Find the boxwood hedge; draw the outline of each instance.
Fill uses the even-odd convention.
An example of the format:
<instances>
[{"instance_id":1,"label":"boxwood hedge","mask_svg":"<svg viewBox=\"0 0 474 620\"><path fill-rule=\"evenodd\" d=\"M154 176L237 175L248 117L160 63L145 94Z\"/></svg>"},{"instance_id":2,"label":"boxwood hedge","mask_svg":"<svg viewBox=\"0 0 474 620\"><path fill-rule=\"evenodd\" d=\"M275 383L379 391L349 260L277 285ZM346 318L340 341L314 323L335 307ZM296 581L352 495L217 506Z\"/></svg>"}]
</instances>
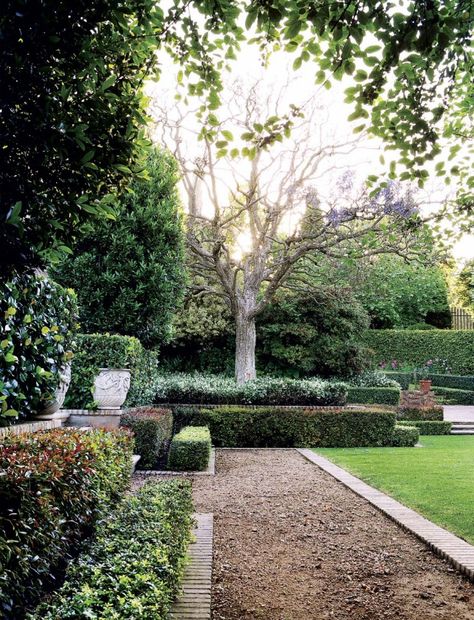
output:
<instances>
[{"instance_id":1,"label":"boxwood hedge","mask_svg":"<svg viewBox=\"0 0 474 620\"><path fill-rule=\"evenodd\" d=\"M393 433L389 441L389 445L393 447L414 447L418 442L420 433L419 429L415 426L406 426L397 424L394 429Z\"/></svg>"},{"instance_id":2,"label":"boxwood hedge","mask_svg":"<svg viewBox=\"0 0 474 620\"><path fill-rule=\"evenodd\" d=\"M474 405L474 391L450 388L446 387L434 386L432 391L438 396L439 396L443 403L447 404L458 405Z\"/></svg>"},{"instance_id":3,"label":"boxwood hedge","mask_svg":"<svg viewBox=\"0 0 474 620\"><path fill-rule=\"evenodd\" d=\"M206 469L208 465L211 449L211 436L208 428L201 426L187 426L174 436L171 442L168 458L168 469L178 471L198 471Z\"/></svg>"},{"instance_id":4,"label":"boxwood hedge","mask_svg":"<svg viewBox=\"0 0 474 620\"><path fill-rule=\"evenodd\" d=\"M400 386L402 390L408 390L411 383L414 383L414 377L413 372L384 371L384 373L388 378L396 381Z\"/></svg>"},{"instance_id":5,"label":"boxwood hedge","mask_svg":"<svg viewBox=\"0 0 474 620\"><path fill-rule=\"evenodd\" d=\"M174 412L177 428L190 425L209 427L213 444L220 447L349 447L386 445L392 434L395 424L395 412L365 410L361 411L349 409L324 411L320 410L268 407L256 408L233 406L221 406L216 408L176 407Z\"/></svg>"},{"instance_id":6,"label":"boxwood hedge","mask_svg":"<svg viewBox=\"0 0 474 620\"><path fill-rule=\"evenodd\" d=\"M434 420L443 421L443 408L440 406L435 406L433 407L423 408L419 408L399 407L397 411L397 419L402 420Z\"/></svg>"},{"instance_id":7,"label":"boxwood hedge","mask_svg":"<svg viewBox=\"0 0 474 620\"><path fill-rule=\"evenodd\" d=\"M411 420L403 421L401 420L397 422L397 426L410 426L418 428L420 435L449 435L451 431L452 427L452 422L447 421L421 420Z\"/></svg>"},{"instance_id":8,"label":"boxwood hedge","mask_svg":"<svg viewBox=\"0 0 474 620\"><path fill-rule=\"evenodd\" d=\"M474 375L474 331L460 330L431 330L427 331L419 330L367 330L363 336L363 341L366 346L373 351L375 363L380 363L395 360L400 364L406 364L416 366L424 366L428 360L438 358L447 360L453 373L463 375Z\"/></svg>"},{"instance_id":9,"label":"boxwood hedge","mask_svg":"<svg viewBox=\"0 0 474 620\"><path fill-rule=\"evenodd\" d=\"M426 377L431 380L433 386L437 386L455 389L474 391L474 376L472 375L463 376L459 375L431 374ZM474 351L472 353L474 356Z\"/></svg>"},{"instance_id":10,"label":"boxwood hedge","mask_svg":"<svg viewBox=\"0 0 474 620\"><path fill-rule=\"evenodd\" d=\"M172 435L173 423L173 418L172 411L168 409L149 407L141 407L127 410L120 418L120 426L129 428L133 432L134 438L134 452L142 457L136 466L140 469L153 469L157 467L159 459L166 455Z\"/></svg>"},{"instance_id":11,"label":"boxwood hedge","mask_svg":"<svg viewBox=\"0 0 474 620\"><path fill-rule=\"evenodd\" d=\"M191 538L192 508L191 485L185 481L174 480L158 484L149 483L140 489L137 494L128 496L122 503L117 511L111 513L100 525L95 537L87 550L70 565L65 582L58 592L28 616L28 620L59 620L93 618L107 620L120 619L124 620L141 619L164 620L168 618L171 605L178 592L183 573L187 548Z\"/></svg>"},{"instance_id":12,"label":"boxwood hedge","mask_svg":"<svg viewBox=\"0 0 474 620\"><path fill-rule=\"evenodd\" d=\"M348 394L347 399L349 403L358 404L375 404L398 405L400 398L400 389L393 387L356 387L350 386L348 389Z\"/></svg>"}]
</instances>

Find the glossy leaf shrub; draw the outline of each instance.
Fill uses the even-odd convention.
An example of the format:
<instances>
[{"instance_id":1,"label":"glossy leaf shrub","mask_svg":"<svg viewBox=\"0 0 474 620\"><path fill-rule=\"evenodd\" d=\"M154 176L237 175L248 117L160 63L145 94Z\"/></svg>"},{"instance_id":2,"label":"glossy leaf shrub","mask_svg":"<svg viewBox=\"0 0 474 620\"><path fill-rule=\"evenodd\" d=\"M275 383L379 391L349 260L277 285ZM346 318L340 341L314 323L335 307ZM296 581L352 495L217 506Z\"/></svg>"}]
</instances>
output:
<instances>
[{"instance_id":1,"label":"glossy leaf shrub","mask_svg":"<svg viewBox=\"0 0 474 620\"><path fill-rule=\"evenodd\" d=\"M51 599L40 605L34 613L28 616L28 620L61 620L85 618L107 620L166 620L182 579L187 548L191 538L192 514L193 509L190 483L181 479L154 484L150 482L140 489L136 495L128 496L117 509L101 523L90 547L69 566L65 583Z\"/></svg>"},{"instance_id":2,"label":"glossy leaf shrub","mask_svg":"<svg viewBox=\"0 0 474 620\"><path fill-rule=\"evenodd\" d=\"M75 294L71 289L66 289L41 275L27 274L15 276L0 284L0 425L5 425L32 416L43 408L44 402L53 399L60 380L59 373L64 364L72 358L74 345L74 336L77 329L77 306Z\"/></svg>"},{"instance_id":3,"label":"glossy leaf shrub","mask_svg":"<svg viewBox=\"0 0 474 620\"><path fill-rule=\"evenodd\" d=\"M168 469L179 471L200 471L207 468L209 461L211 449L211 436L208 428L201 426L187 426L174 436L171 442L168 460Z\"/></svg>"},{"instance_id":4,"label":"glossy leaf shrub","mask_svg":"<svg viewBox=\"0 0 474 620\"><path fill-rule=\"evenodd\" d=\"M319 410L270 407L255 408L234 406L222 406L214 408L175 407L175 421L177 428L188 426L209 426L213 444L219 447L347 447L380 446L386 445L392 435L395 424L395 413L386 411L368 410Z\"/></svg>"},{"instance_id":5,"label":"glossy leaf shrub","mask_svg":"<svg viewBox=\"0 0 474 620\"><path fill-rule=\"evenodd\" d=\"M131 469L132 443L131 435L125 431L108 432L103 430L83 431L76 429L58 429L56 430L11 436L2 440L0 446L0 560L2 568L0 580L0 599L1 617L10 620L22 618L23 612L47 590L53 586L65 563L73 555L82 539L91 532L96 521L119 499L129 482Z\"/></svg>"},{"instance_id":6,"label":"glossy leaf shrub","mask_svg":"<svg viewBox=\"0 0 474 620\"><path fill-rule=\"evenodd\" d=\"M120 425L129 429L134 434L134 453L138 454L142 457L136 466L140 469L152 469L156 468L160 458L164 457L168 449L172 434L173 426L173 418L172 411L168 409L149 407L141 407L126 411L121 417L120 421Z\"/></svg>"}]
</instances>

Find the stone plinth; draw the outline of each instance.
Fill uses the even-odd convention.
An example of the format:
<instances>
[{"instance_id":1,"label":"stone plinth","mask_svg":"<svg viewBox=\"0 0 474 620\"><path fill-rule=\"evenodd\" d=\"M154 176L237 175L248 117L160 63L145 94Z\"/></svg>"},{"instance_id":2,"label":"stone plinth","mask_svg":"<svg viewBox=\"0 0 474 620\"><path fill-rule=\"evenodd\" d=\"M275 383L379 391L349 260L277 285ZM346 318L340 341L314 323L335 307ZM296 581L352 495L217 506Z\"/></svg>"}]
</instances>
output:
<instances>
[{"instance_id":1,"label":"stone plinth","mask_svg":"<svg viewBox=\"0 0 474 620\"><path fill-rule=\"evenodd\" d=\"M435 395L433 391L426 393L419 390L414 390L412 391L402 391L401 394L399 407L402 409L430 409L437 406L437 403L435 399Z\"/></svg>"},{"instance_id":2,"label":"stone plinth","mask_svg":"<svg viewBox=\"0 0 474 620\"><path fill-rule=\"evenodd\" d=\"M100 409L96 411L92 411L80 409L72 409L68 410L63 410L69 413L69 417L67 422L67 426L79 427L106 428L116 428L119 426L122 410L112 409Z\"/></svg>"}]
</instances>

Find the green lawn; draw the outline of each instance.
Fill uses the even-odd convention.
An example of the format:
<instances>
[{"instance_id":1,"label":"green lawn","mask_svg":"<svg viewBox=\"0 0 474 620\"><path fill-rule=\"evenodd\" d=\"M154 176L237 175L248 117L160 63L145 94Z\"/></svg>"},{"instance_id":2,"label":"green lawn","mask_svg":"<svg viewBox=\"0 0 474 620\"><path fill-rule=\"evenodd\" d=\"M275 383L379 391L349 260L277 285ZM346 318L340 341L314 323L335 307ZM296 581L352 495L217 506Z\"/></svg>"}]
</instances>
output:
<instances>
[{"instance_id":1,"label":"green lawn","mask_svg":"<svg viewBox=\"0 0 474 620\"><path fill-rule=\"evenodd\" d=\"M422 447L410 448L364 448L342 449L320 449L314 450L340 466L422 514L434 522L474 544L474 436L421 436L420 441Z\"/></svg>"}]
</instances>

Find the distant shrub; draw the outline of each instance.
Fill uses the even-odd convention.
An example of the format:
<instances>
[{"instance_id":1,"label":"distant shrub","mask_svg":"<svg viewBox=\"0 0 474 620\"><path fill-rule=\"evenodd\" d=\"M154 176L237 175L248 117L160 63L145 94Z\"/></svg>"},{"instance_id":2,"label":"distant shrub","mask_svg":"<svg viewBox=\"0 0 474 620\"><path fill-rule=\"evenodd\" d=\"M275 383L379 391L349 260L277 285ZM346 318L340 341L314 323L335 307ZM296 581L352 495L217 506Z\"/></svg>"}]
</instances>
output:
<instances>
[{"instance_id":1,"label":"distant shrub","mask_svg":"<svg viewBox=\"0 0 474 620\"><path fill-rule=\"evenodd\" d=\"M299 380L284 378L261 377L242 385L237 385L232 378L215 375L192 375L175 373L177 374L162 374L155 382L156 395L155 402L160 403L209 404L251 404L274 405L342 405L346 402L347 389L344 383L325 381L321 379L307 379Z\"/></svg>"},{"instance_id":2,"label":"distant shrub","mask_svg":"<svg viewBox=\"0 0 474 620\"><path fill-rule=\"evenodd\" d=\"M385 387L400 388L400 385L395 378L386 375L388 374L381 370L367 370L358 375L355 375L348 380L349 386L366 388L379 387Z\"/></svg>"},{"instance_id":3,"label":"distant shrub","mask_svg":"<svg viewBox=\"0 0 474 620\"><path fill-rule=\"evenodd\" d=\"M397 424L394 429L392 434L389 440L389 445L393 447L414 447L418 442L420 433L419 429L415 426L402 426Z\"/></svg>"},{"instance_id":4,"label":"distant shrub","mask_svg":"<svg viewBox=\"0 0 474 620\"><path fill-rule=\"evenodd\" d=\"M209 460L211 448L211 436L208 428L201 426L187 426L174 436L171 442L168 459L168 469L178 471L199 471L207 468Z\"/></svg>"},{"instance_id":5,"label":"distant shrub","mask_svg":"<svg viewBox=\"0 0 474 620\"><path fill-rule=\"evenodd\" d=\"M348 402L355 404L375 404L398 405L400 398L400 387L354 387L350 386L348 389Z\"/></svg>"},{"instance_id":6,"label":"distant shrub","mask_svg":"<svg viewBox=\"0 0 474 620\"><path fill-rule=\"evenodd\" d=\"M452 422L447 421L419 420L411 420L407 421L401 420L397 422L397 426L410 426L418 428L420 435L449 435L451 431L452 427Z\"/></svg>"},{"instance_id":7,"label":"distant shrub","mask_svg":"<svg viewBox=\"0 0 474 620\"><path fill-rule=\"evenodd\" d=\"M410 330L433 330L438 328L436 326L426 323L421 322L423 323L418 323L407 326L405 329Z\"/></svg>"},{"instance_id":8,"label":"distant shrub","mask_svg":"<svg viewBox=\"0 0 474 620\"><path fill-rule=\"evenodd\" d=\"M428 408L419 408L399 407L397 411L397 418L400 420L443 420L443 409L440 405Z\"/></svg>"},{"instance_id":9,"label":"distant shrub","mask_svg":"<svg viewBox=\"0 0 474 620\"><path fill-rule=\"evenodd\" d=\"M134 452L142 457L136 466L140 469L155 469L160 458L164 457L168 449L172 434L173 422L173 416L170 409L164 409L149 407L140 407L142 408L129 409L121 416L120 425L128 428L133 432L134 438Z\"/></svg>"},{"instance_id":10,"label":"distant shrub","mask_svg":"<svg viewBox=\"0 0 474 620\"><path fill-rule=\"evenodd\" d=\"M408 390L410 385L414 380L413 372L391 371L383 371L388 378L388 379L396 381L400 386L402 390Z\"/></svg>"},{"instance_id":11,"label":"distant shrub","mask_svg":"<svg viewBox=\"0 0 474 620\"><path fill-rule=\"evenodd\" d=\"M2 567L0 602L4 620L18 620L30 604L34 603L54 581L56 573L62 568L83 537L91 532L92 526L120 497L129 482L131 471L132 443L130 434L125 431L108 432L101 430L82 431L77 429L59 429L6 437L0 442L0 468L3 474L0 478L0 563Z\"/></svg>"},{"instance_id":12,"label":"distant shrub","mask_svg":"<svg viewBox=\"0 0 474 620\"><path fill-rule=\"evenodd\" d=\"M117 510L100 523L97 533L89 547L69 567L64 585L53 596L38 607L34 613L28 616L28 620L103 619L141 619L166 620L182 580L188 546L191 538L192 506L191 485L187 481L174 480L155 484L146 484L134 495L127 496Z\"/></svg>"},{"instance_id":13,"label":"distant shrub","mask_svg":"<svg viewBox=\"0 0 474 620\"><path fill-rule=\"evenodd\" d=\"M175 407L175 422L178 429L184 426L208 426L215 446L224 447L349 447L385 445L392 433L395 423L395 413L383 411L332 410L328 411L271 407L256 408L233 406L221 406L210 409L195 407Z\"/></svg>"}]
</instances>

